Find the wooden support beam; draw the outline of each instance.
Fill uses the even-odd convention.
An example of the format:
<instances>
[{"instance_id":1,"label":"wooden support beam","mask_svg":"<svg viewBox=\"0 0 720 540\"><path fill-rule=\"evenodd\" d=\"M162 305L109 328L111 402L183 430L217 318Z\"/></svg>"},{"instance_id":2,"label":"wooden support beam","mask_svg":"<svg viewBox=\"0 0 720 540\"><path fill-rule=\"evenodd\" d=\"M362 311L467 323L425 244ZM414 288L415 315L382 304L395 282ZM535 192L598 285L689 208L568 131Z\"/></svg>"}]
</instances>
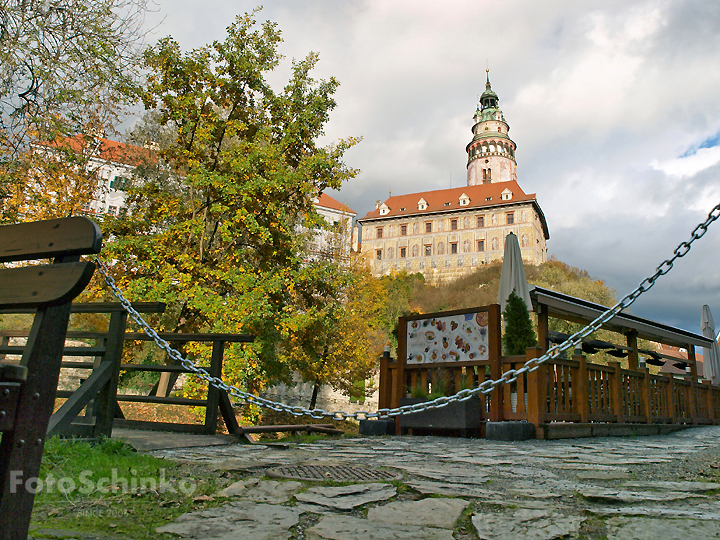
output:
<instances>
[{"instance_id":1,"label":"wooden support beam","mask_svg":"<svg viewBox=\"0 0 720 540\"><path fill-rule=\"evenodd\" d=\"M629 348L628 355L628 365L630 370L634 371L638 371L639 367L639 357L637 340L638 332L635 330L629 330L626 335L627 347Z\"/></svg>"}]
</instances>

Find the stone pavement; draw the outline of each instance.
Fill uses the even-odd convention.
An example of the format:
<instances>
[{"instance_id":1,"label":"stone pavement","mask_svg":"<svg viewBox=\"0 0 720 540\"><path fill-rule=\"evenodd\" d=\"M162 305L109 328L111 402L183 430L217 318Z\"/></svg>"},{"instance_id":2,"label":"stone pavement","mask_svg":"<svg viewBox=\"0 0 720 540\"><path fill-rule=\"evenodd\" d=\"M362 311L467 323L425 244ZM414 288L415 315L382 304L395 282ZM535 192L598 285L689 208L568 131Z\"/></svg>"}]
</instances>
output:
<instances>
[{"instance_id":1,"label":"stone pavement","mask_svg":"<svg viewBox=\"0 0 720 540\"><path fill-rule=\"evenodd\" d=\"M554 538L700 540L720 538L720 482L720 461L720 425L649 437L506 442L433 437L387 437L325 440L310 444L268 445L232 445L154 450L154 456L205 465L212 470L240 473L243 479L214 495L228 500L219 507L183 515L175 521L157 529L183 538L276 540L293 539L322 540L360 540L387 539L442 540L460 539L547 540ZM276 467L312 466L354 466L369 470L392 470L402 480L339 483L268 479L266 472Z\"/></svg>"}]
</instances>

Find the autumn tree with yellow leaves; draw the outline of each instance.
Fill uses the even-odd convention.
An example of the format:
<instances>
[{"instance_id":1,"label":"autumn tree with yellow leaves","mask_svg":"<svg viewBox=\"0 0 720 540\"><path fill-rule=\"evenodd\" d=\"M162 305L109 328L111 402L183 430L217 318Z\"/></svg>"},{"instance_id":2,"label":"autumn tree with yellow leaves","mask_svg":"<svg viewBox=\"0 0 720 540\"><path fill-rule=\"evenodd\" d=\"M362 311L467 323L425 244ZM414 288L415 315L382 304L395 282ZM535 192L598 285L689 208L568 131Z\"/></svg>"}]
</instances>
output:
<instances>
[{"instance_id":1,"label":"autumn tree with yellow leaves","mask_svg":"<svg viewBox=\"0 0 720 540\"><path fill-rule=\"evenodd\" d=\"M290 79L279 93L270 87L265 77L278 65L281 36L274 22L255 23L255 12L238 17L228 28L226 39L185 53L173 38L162 39L143 56L149 79L141 96L160 128L173 135L170 143L159 152L167 175L149 174L137 179L127 195L127 212L103 225L108 242L103 254L118 284L132 300L168 302L168 312L157 321L165 330L184 332L202 331L255 334L257 340L252 345L229 347L225 365L224 379L255 392L271 381L287 380L298 364L283 350L289 335L305 324L308 295L321 297L331 289L338 299L349 293L341 271L332 264L303 263L306 238L299 229L326 225L313 206L312 199L327 188L338 188L357 173L343 163L343 153L358 141L351 137L323 147L317 143L335 103L336 79L314 80L310 74L319 57L313 53L294 63Z\"/></svg>"}]
</instances>

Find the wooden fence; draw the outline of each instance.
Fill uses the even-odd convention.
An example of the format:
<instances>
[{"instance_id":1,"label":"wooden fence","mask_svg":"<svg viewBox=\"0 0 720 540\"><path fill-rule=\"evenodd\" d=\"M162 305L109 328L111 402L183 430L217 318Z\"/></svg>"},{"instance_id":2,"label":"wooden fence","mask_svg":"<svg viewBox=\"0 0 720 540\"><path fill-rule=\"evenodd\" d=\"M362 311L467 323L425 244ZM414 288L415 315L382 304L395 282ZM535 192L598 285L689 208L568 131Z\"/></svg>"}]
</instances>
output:
<instances>
[{"instance_id":1,"label":"wooden fence","mask_svg":"<svg viewBox=\"0 0 720 540\"><path fill-rule=\"evenodd\" d=\"M522 375L514 383L502 385L484 398L485 403L481 410L482 419L486 421L524 420L535 424L538 438L547 436L546 431L555 425L604 423L615 424L655 424L683 426L720 423L720 387L711 385L709 381L701 382L689 375L682 378L668 374L652 374L646 369L631 370L622 368L619 362L612 362L607 365L589 363L584 355L578 355L568 359L549 360L533 371ZM397 407L417 384L430 391L437 366L403 365L401 361L384 359L381 363L380 408ZM541 348L528 348L526 356L499 356L470 365L451 365L446 368L455 382L454 391L458 391L460 378L464 375L467 386L476 387L495 373L521 368L526 361L541 356Z\"/></svg>"}]
</instances>

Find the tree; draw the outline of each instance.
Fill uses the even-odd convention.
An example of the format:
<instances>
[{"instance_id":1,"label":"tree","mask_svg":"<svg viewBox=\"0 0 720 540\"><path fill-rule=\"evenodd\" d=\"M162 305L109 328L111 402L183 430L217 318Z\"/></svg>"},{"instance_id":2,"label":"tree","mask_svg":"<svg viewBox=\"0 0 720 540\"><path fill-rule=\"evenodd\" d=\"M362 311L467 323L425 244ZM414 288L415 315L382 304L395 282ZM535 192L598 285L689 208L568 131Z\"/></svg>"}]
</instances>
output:
<instances>
[{"instance_id":1,"label":"tree","mask_svg":"<svg viewBox=\"0 0 720 540\"><path fill-rule=\"evenodd\" d=\"M145 32L142 27L148 0L5 0L0 11L0 105L3 114L0 123L0 148L7 157L25 148L36 137L52 141L57 134L72 135L87 127L86 122L91 118L97 129L114 124L118 104L124 104L133 98L131 90L135 87L140 45Z\"/></svg>"},{"instance_id":2,"label":"tree","mask_svg":"<svg viewBox=\"0 0 720 540\"><path fill-rule=\"evenodd\" d=\"M284 355L292 368L298 371L304 380L313 383L313 390L308 407L315 408L319 389L324 384L355 398L360 384L371 378L377 367L377 362L386 340L381 318L383 305L387 299L378 279L373 277L367 268L355 259L353 264L343 267L325 262L313 263L313 270L305 275L310 276L315 275L315 283L303 283L303 296L300 315L287 330L283 344ZM368 393L373 389L362 384L363 392Z\"/></svg>"},{"instance_id":3,"label":"tree","mask_svg":"<svg viewBox=\"0 0 720 540\"><path fill-rule=\"evenodd\" d=\"M335 102L336 80L316 81L309 75L318 58L316 53L294 63L291 79L281 92L275 94L264 77L278 65L280 34L273 22L256 25L253 13L238 17L228 28L226 39L186 53L168 36L143 54L148 77L142 97L147 109L156 111L157 124L174 135L171 143L159 151L168 174L140 177L128 193L128 213L104 224L105 235L115 239L106 246L105 256L119 285L134 300L162 300L170 304L159 325L170 331L209 331L253 333L257 336L253 345L228 349L225 378L255 391L270 380L288 378L289 371L279 348L283 335L304 315L299 311L305 286L320 287L325 276L303 262L303 235L298 234L300 226L323 222L312 205L312 198L327 188L336 188L357 173L342 162L343 152L358 141L351 138L326 147L316 144Z\"/></svg>"},{"instance_id":4,"label":"tree","mask_svg":"<svg viewBox=\"0 0 720 540\"><path fill-rule=\"evenodd\" d=\"M502 338L505 354L510 355L525 355L527 347L537 346L537 340L526 304L513 290L508 298L504 312L505 329Z\"/></svg>"},{"instance_id":5,"label":"tree","mask_svg":"<svg viewBox=\"0 0 720 540\"><path fill-rule=\"evenodd\" d=\"M85 144L94 136L111 131L127 105L137 100L138 59L145 30L142 27L148 0L4 0L0 9L0 203L4 199L2 221L73 215L95 193L98 179L86 166L91 144ZM54 144L56 152L37 150ZM68 137L74 138L79 144L65 144Z\"/></svg>"}]
</instances>

